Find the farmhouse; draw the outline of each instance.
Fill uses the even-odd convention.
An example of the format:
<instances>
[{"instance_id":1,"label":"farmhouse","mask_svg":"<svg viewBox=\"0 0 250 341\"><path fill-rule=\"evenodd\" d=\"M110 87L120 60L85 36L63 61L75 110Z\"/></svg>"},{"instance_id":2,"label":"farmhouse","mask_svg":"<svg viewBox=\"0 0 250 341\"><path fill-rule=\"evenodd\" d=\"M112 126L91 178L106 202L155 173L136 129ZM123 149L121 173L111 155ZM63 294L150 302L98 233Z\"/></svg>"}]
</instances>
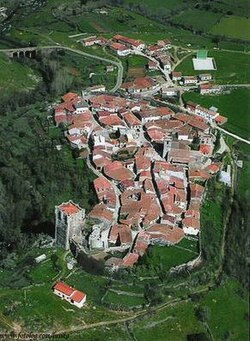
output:
<instances>
[{"instance_id":1,"label":"farmhouse","mask_svg":"<svg viewBox=\"0 0 250 341\"><path fill-rule=\"evenodd\" d=\"M83 42L84 46L88 47L98 43L100 42L100 39L95 36L90 36L92 37L88 37L84 39L83 38Z\"/></svg>"},{"instance_id":2,"label":"farmhouse","mask_svg":"<svg viewBox=\"0 0 250 341\"><path fill-rule=\"evenodd\" d=\"M148 70L150 71L154 71L158 69L158 63L155 61L149 60L148 65Z\"/></svg>"},{"instance_id":3,"label":"farmhouse","mask_svg":"<svg viewBox=\"0 0 250 341\"><path fill-rule=\"evenodd\" d=\"M140 77L133 80L135 81L123 83L120 88L132 94L140 93L144 91L154 90L157 89L157 84L152 78L148 77Z\"/></svg>"},{"instance_id":4,"label":"farmhouse","mask_svg":"<svg viewBox=\"0 0 250 341\"><path fill-rule=\"evenodd\" d=\"M212 80L212 75L210 74L201 74L198 76L200 81L208 81Z\"/></svg>"},{"instance_id":5,"label":"farmhouse","mask_svg":"<svg viewBox=\"0 0 250 341\"><path fill-rule=\"evenodd\" d=\"M221 92L221 87L219 86L215 86L211 84L200 84L199 87L199 91L201 95L208 94L216 94L220 92Z\"/></svg>"},{"instance_id":6,"label":"farmhouse","mask_svg":"<svg viewBox=\"0 0 250 341\"><path fill-rule=\"evenodd\" d=\"M109 45L109 48L114 51L120 56L125 56L129 55L131 51L130 48L120 43L113 43Z\"/></svg>"},{"instance_id":7,"label":"farmhouse","mask_svg":"<svg viewBox=\"0 0 250 341\"><path fill-rule=\"evenodd\" d=\"M163 39L165 40L158 40L157 44L160 46L164 47L166 49L171 49L172 45L171 46L171 41L167 39Z\"/></svg>"},{"instance_id":8,"label":"farmhouse","mask_svg":"<svg viewBox=\"0 0 250 341\"><path fill-rule=\"evenodd\" d=\"M145 44L141 41L130 38L120 35L114 35L112 39L118 43L124 44L126 46L130 48L135 48L141 50L145 48Z\"/></svg>"},{"instance_id":9,"label":"farmhouse","mask_svg":"<svg viewBox=\"0 0 250 341\"><path fill-rule=\"evenodd\" d=\"M69 302L70 304L74 305L79 308L82 308L84 304L86 301L86 294L68 285L63 282L58 282L54 285L53 290L54 294Z\"/></svg>"},{"instance_id":10,"label":"farmhouse","mask_svg":"<svg viewBox=\"0 0 250 341\"><path fill-rule=\"evenodd\" d=\"M182 73L180 72L173 71L171 74L172 80L174 81L178 81L182 79Z\"/></svg>"},{"instance_id":11,"label":"farmhouse","mask_svg":"<svg viewBox=\"0 0 250 341\"><path fill-rule=\"evenodd\" d=\"M197 84L198 80L196 76L186 76L182 77L183 84L186 85L193 85Z\"/></svg>"}]
</instances>

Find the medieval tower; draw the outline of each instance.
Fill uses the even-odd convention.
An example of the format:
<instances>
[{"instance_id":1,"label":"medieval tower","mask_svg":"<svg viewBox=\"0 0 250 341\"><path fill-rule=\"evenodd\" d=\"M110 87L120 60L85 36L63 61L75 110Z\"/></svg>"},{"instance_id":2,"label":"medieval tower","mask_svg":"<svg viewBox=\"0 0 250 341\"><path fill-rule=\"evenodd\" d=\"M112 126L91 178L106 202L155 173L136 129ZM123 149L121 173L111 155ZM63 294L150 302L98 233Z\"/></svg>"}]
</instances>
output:
<instances>
[{"instance_id":1,"label":"medieval tower","mask_svg":"<svg viewBox=\"0 0 250 341\"><path fill-rule=\"evenodd\" d=\"M73 241L81 245L82 238L83 240L82 232L84 225L85 214L85 210L80 207L80 206L70 201L55 207L55 222L56 220L55 229L55 245L61 247L66 248L64 249L69 250L70 246L70 242Z\"/></svg>"}]
</instances>

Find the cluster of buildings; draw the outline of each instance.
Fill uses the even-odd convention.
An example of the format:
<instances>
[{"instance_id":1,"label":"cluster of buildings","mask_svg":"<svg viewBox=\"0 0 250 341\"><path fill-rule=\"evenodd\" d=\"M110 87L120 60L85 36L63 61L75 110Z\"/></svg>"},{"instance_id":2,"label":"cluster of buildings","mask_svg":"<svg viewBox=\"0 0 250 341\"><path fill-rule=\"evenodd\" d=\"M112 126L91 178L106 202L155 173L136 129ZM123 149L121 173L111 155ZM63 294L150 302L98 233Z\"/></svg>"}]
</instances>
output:
<instances>
[{"instance_id":1,"label":"cluster of buildings","mask_svg":"<svg viewBox=\"0 0 250 341\"><path fill-rule=\"evenodd\" d=\"M179 95L178 86L189 87L193 87L198 89L199 93L203 95L208 94L218 94L222 92L222 87L218 85L211 83L213 79L211 73L201 73L198 75L184 75L180 72L173 71L174 59L170 51L172 47L171 43L168 39L160 40L155 44L151 45L147 45L142 41L120 35L116 35L109 39L101 37L93 36L86 38L82 41L85 46L92 46L95 44L108 47L109 48L120 56L126 56L132 54L137 54L142 55L148 58L148 63L147 65L148 71L160 71L168 81L161 84L157 83L156 78L148 77L140 77L128 82L122 84L121 89L127 92L127 94L134 95L150 91L151 93L155 93L161 91L162 95L166 95L168 97L175 97ZM201 67L204 63L204 70L206 70L206 61L208 60L214 63L213 58L207 58L207 51L198 51L196 61L201 62ZM90 90L98 92L105 91L104 85L95 87ZM208 68L209 71L214 69ZM202 70L202 68L196 70Z\"/></svg>"},{"instance_id":2,"label":"cluster of buildings","mask_svg":"<svg viewBox=\"0 0 250 341\"><path fill-rule=\"evenodd\" d=\"M84 46L88 47L96 45L105 46L109 47L113 51L114 51L120 56L126 56L136 51L146 51L149 55L154 56L152 55L160 54L167 50L171 49L171 42L167 39L163 40L159 40L156 45L146 45L143 41L135 39L118 34L109 39L95 36L88 37L82 40Z\"/></svg>"},{"instance_id":3,"label":"cluster of buildings","mask_svg":"<svg viewBox=\"0 0 250 341\"><path fill-rule=\"evenodd\" d=\"M110 257L106 262L106 266L114 270L123 267L132 267L146 251L150 244L172 245L178 243L186 236L197 236L202 228L200 224L200 209L204 194L206 180L219 172L221 164L213 163L212 159L215 137L211 132L210 122L223 123L225 119L215 111L206 109L194 103L187 103L188 114L174 112L166 106L152 106L148 100L132 99L107 94L89 95L84 98L74 93L69 93L62 97L62 102L55 109L55 121L57 125L62 124L68 126L65 135L72 147L80 149L85 148L89 151L88 164L98 175L93 184L99 203L85 216L85 210L72 202L64 203L56 207L56 244L69 250L71 242L79 246L83 245L87 252L101 250L106 252L121 251L126 253L123 258ZM86 233L85 221L91 222L91 231Z\"/></svg>"}]
</instances>

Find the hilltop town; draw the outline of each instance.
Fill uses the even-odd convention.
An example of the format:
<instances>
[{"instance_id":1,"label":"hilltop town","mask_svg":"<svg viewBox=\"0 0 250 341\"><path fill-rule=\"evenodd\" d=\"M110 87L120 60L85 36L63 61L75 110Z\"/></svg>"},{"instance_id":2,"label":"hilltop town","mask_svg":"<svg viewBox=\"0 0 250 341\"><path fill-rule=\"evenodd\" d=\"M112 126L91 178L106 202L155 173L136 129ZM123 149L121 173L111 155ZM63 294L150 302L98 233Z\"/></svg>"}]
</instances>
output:
<instances>
[{"instance_id":1,"label":"hilltop town","mask_svg":"<svg viewBox=\"0 0 250 341\"><path fill-rule=\"evenodd\" d=\"M247 340L249 335L249 243L250 129L249 110L250 82L250 21L247 0L210 1L104 0L0 0L0 76L1 100L0 233L0 335L5 340L51 340L60 339L92 341L169 341Z\"/></svg>"},{"instance_id":2,"label":"hilltop town","mask_svg":"<svg viewBox=\"0 0 250 341\"><path fill-rule=\"evenodd\" d=\"M171 245L177 244L185 237L197 238L202 228L200 221L200 210L205 192L206 181L217 174L221 170L222 164L215 162L213 157L216 138L216 127L226 122L226 118L220 115L216 110L205 108L190 101L178 111L174 111L162 101L153 102L147 98L149 92L155 94L164 91L170 91L174 81L182 79L180 75L173 72L170 80L171 66L166 66L170 59L167 51L172 48L169 40L159 41L157 45L147 46L142 42L116 34L110 42L102 38L93 37L83 40L86 46L106 43L121 56L131 53L143 53L165 76L167 82L163 85L159 84L151 77L141 77L121 85L121 95L112 95L104 92L105 86L89 88L80 95L71 92L64 95L61 103L56 106L54 119L57 126L66 126L65 137L72 147L79 150L79 156L86 156L88 166L97 176L93 184L99 202L85 217L85 210L73 202L63 203L56 207L56 245L69 249L72 242L78 250L82 250L88 254L94 254L100 251L108 252L111 256L106 259L105 266L115 271L121 267L132 267L144 255L150 244ZM200 90L210 87L203 82L211 79L209 75L200 75ZM111 257L114 251L127 252L123 258ZM183 85L188 84L188 77L183 77Z\"/></svg>"}]
</instances>

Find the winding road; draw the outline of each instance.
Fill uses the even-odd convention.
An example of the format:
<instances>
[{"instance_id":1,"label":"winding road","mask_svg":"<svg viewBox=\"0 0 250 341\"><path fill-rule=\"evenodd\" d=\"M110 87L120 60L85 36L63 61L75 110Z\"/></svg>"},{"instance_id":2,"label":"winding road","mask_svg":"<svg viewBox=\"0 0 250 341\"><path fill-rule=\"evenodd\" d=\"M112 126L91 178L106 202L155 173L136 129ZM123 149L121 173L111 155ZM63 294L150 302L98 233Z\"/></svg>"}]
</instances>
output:
<instances>
[{"instance_id":1,"label":"winding road","mask_svg":"<svg viewBox=\"0 0 250 341\"><path fill-rule=\"evenodd\" d=\"M52 45L50 46L42 46L34 48L30 47L22 48L4 49L0 49L0 52L8 53L17 52L25 52L31 50L29 51L40 50L53 50L53 49L70 51L70 52L78 54L88 58L99 60L107 63L112 64L117 67L118 71L117 76L117 81L115 85L110 91L112 93L116 92L120 87L122 83L124 69L122 63L117 61L99 56L84 52L78 49L76 49L61 45Z\"/></svg>"}]
</instances>

